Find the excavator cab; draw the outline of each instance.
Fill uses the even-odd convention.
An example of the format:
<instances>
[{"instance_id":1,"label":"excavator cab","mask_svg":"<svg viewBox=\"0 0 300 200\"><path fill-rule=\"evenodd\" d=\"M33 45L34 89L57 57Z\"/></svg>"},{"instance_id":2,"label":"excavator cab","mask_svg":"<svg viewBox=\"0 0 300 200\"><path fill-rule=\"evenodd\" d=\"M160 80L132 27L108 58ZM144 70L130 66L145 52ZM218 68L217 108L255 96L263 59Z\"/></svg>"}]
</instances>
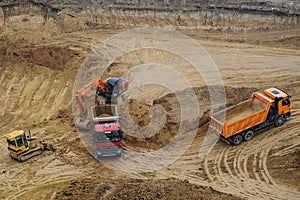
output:
<instances>
[{"instance_id":1,"label":"excavator cab","mask_svg":"<svg viewBox=\"0 0 300 200\"><path fill-rule=\"evenodd\" d=\"M116 77L113 77L108 79L107 78L105 91L106 102L104 103L109 104L117 104L117 97L123 92L128 89L128 80L121 79Z\"/></svg>"}]
</instances>

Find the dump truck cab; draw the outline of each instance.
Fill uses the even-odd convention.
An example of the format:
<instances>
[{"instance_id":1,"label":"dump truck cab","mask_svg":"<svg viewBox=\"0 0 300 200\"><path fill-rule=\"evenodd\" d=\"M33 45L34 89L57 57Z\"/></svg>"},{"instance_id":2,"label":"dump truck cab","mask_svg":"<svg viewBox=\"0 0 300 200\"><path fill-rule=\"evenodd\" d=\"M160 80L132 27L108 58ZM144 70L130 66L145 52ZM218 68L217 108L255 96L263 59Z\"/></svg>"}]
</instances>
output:
<instances>
[{"instance_id":1,"label":"dump truck cab","mask_svg":"<svg viewBox=\"0 0 300 200\"><path fill-rule=\"evenodd\" d=\"M265 89L264 93L266 96L273 100L272 106L274 107L277 113L277 115L282 115L286 118L289 118L291 115L291 96L280 90L276 88L270 88L266 90Z\"/></svg>"},{"instance_id":2,"label":"dump truck cab","mask_svg":"<svg viewBox=\"0 0 300 200\"><path fill-rule=\"evenodd\" d=\"M121 156L122 154L122 140L124 135L122 130L120 128L120 117L106 117L102 118L95 118L93 122L94 122L94 130L93 139L95 143L95 149L96 157L99 158L110 156Z\"/></svg>"}]
</instances>

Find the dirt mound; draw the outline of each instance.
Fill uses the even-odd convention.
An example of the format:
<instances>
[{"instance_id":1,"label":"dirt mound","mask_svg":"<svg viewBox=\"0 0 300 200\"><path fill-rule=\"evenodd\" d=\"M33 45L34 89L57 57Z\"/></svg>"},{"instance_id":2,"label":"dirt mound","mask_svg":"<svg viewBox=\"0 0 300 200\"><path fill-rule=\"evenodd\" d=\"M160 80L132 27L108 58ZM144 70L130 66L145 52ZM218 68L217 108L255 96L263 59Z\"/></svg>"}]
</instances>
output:
<instances>
[{"instance_id":1,"label":"dirt mound","mask_svg":"<svg viewBox=\"0 0 300 200\"><path fill-rule=\"evenodd\" d=\"M107 114L102 114L97 117L103 118L107 117L111 117L113 115Z\"/></svg>"},{"instance_id":2,"label":"dirt mound","mask_svg":"<svg viewBox=\"0 0 300 200\"><path fill-rule=\"evenodd\" d=\"M151 106L147 104L134 99L130 99L129 105L129 109L130 115L134 123L139 125L140 126L145 126L149 124L150 122L149 113L149 109L150 111Z\"/></svg>"},{"instance_id":3,"label":"dirt mound","mask_svg":"<svg viewBox=\"0 0 300 200\"><path fill-rule=\"evenodd\" d=\"M152 150L158 149L164 146L177 134L181 121L181 108L175 93L170 93L158 99L153 100L152 106L144 102L133 99L130 100L130 115L132 119L139 127L135 129L131 128L130 133L124 140L125 146L135 149ZM184 133L204 125L209 119L208 115L210 111L210 105L211 106L209 97L210 95L207 87L196 87L192 89L196 95L200 108L203 112L198 122L191 119L182 122L181 126L183 127ZM161 105L165 110L167 117L166 122L161 130L157 131L155 135L152 135L155 129L144 129L149 124L151 119L149 115L151 108L156 105ZM225 91L227 95L227 107L238 103L244 100L249 99L252 93L258 89L254 88L247 88L243 87L239 88L226 87ZM177 95L184 96L187 102L189 99L191 90L177 92ZM125 117L122 121L123 127L128 124L127 120ZM215 92L222 89L221 87L214 87ZM156 117L160 117L158 114Z\"/></svg>"},{"instance_id":4,"label":"dirt mound","mask_svg":"<svg viewBox=\"0 0 300 200\"><path fill-rule=\"evenodd\" d=\"M122 199L126 200L135 199L143 199L147 200L154 199L209 199L215 200L220 199L236 200L241 198L230 195L221 193L209 187L204 187L197 185L192 184L185 180L179 180L174 178L170 179L151 180L131 179L124 179L106 182L100 184L95 179L90 178L79 181L75 181L71 183L69 187L64 190L59 192L55 197L55 199L69 199L71 195L73 199L82 199L82 195L84 194L86 199L102 199L106 200L117 199Z\"/></svg>"},{"instance_id":5,"label":"dirt mound","mask_svg":"<svg viewBox=\"0 0 300 200\"><path fill-rule=\"evenodd\" d=\"M67 63L70 62L77 53L72 51L72 50L56 46L57 47L41 47L35 48L37 47L25 48L8 48L6 51L6 56L10 57L14 60L18 60L27 62L33 64L43 66L52 69L57 70L61 70L65 69Z\"/></svg>"}]
</instances>

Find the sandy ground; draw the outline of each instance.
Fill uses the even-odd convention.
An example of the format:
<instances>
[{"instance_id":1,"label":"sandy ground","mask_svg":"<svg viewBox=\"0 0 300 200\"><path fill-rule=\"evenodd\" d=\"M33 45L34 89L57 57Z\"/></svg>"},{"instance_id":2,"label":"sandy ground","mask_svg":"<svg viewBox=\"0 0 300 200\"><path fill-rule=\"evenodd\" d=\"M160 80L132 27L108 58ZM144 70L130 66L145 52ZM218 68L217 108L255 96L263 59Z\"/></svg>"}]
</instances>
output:
<instances>
[{"instance_id":1,"label":"sandy ground","mask_svg":"<svg viewBox=\"0 0 300 200\"><path fill-rule=\"evenodd\" d=\"M0 199L80 199L84 196L88 199L112 199L116 198L127 199L142 197L146 199L158 198L175 199L192 195L192 199L234 199L238 198L255 199L300 199L300 193L299 121L300 117L300 53L293 43L289 46L284 40L281 44L276 38L284 36L293 38L300 30L275 31L270 33L254 33L235 35L221 35L217 33L195 32L185 32L200 43L207 50L220 70L226 89L228 105L233 105L250 97L251 92L269 87L279 87L293 96L292 102L293 112L292 118L282 127L271 129L256 136L253 140L236 147L219 142L204 160L199 157L199 150L208 127L207 118L204 114L195 138L184 154L170 165L155 172L143 173L127 173L107 167L95 159L85 148L75 130L72 113L72 90L77 71L92 46L120 31L115 29L100 29L87 32L54 33L47 30L37 32L31 29L20 31L6 30L2 32L1 49L2 54L0 73L0 92L1 115L0 130L1 136L13 130L31 128L33 134L53 144L57 150L54 154L47 153L22 163L10 159L5 140L1 137L0 172ZM168 113L167 123L161 133L147 139L136 139L129 133L124 142L125 152L121 160L114 160L115 165L123 165L125 169L130 168L132 163L143 168L143 160L138 157L128 157L131 151L137 150L145 152L164 146L174 135L178 127L178 102L168 89L153 84L138 89L132 96L130 113L133 119L142 126L149 124L149 110L153 102L160 103ZM117 59L105 76L120 75L133 65L154 60L173 65L186 76L196 92L197 98L202 111L210 107L209 95L204 87L204 83L187 63L169 54L153 50L144 50L139 52L132 52ZM239 42L242 37L243 43Z\"/></svg>"}]
</instances>

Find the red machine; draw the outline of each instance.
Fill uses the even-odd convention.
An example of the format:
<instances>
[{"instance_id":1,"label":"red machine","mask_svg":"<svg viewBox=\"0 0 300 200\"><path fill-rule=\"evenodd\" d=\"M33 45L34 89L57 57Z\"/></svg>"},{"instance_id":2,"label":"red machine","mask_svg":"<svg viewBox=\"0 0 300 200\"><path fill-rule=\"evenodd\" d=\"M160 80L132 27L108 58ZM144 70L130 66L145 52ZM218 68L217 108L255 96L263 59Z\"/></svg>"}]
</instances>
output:
<instances>
[{"instance_id":1,"label":"red machine","mask_svg":"<svg viewBox=\"0 0 300 200\"><path fill-rule=\"evenodd\" d=\"M116 117L115 116L111 117L95 118L93 119L94 125L93 139L95 146L95 150L96 156L98 159L103 157L112 156L116 156L120 157L122 154L122 140L124 135L122 130L120 128L120 117Z\"/></svg>"},{"instance_id":2,"label":"red machine","mask_svg":"<svg viewBox=\"0 0 300 200\"><path fill-rule=\"evenodd\" d=\"M117 104L117 97L125 91L128 90L128 81L120 78L113 77L108 79L104 81L99 79L96 79L92 81L83 88L76 93L76 97L80 111L80 121L75 125L79 128L83 124L83 128L87 128L88 132L92 130L93 141L95 146L95 153L97 158L100 158L110 156L122 156L122 146L123 132L120 127L120 118L117 111L116 106L112 104ZM92 107L92 120L85 120L87 116L87 107L85 102L86 98L92 91L95 91L95 106ZM101 104L97 97L105 97L105 104Z\"/></svg>"},{"instance_id":3,"label":"red machine","mask_svg":"<svg viewBox=\"0 0 300 200\"><path fill-rule=\"evenodd\" d=\"M76 93L76 97L80 110L80 115L81 119L85 119L87 115L87 110L85 100L86 96L88 96L91 92L95 90L96 91L95 98L95 105L99 105L99 103L97 99L98 96L101 96L105 98L105 104L117 104L117 97L126 90L128 89L129 83L128 85L128 80L126 80L119 78L113 77L104 81L99 79L96 79L92 81L83 88Z\"/></svg>"}]
</instances>

